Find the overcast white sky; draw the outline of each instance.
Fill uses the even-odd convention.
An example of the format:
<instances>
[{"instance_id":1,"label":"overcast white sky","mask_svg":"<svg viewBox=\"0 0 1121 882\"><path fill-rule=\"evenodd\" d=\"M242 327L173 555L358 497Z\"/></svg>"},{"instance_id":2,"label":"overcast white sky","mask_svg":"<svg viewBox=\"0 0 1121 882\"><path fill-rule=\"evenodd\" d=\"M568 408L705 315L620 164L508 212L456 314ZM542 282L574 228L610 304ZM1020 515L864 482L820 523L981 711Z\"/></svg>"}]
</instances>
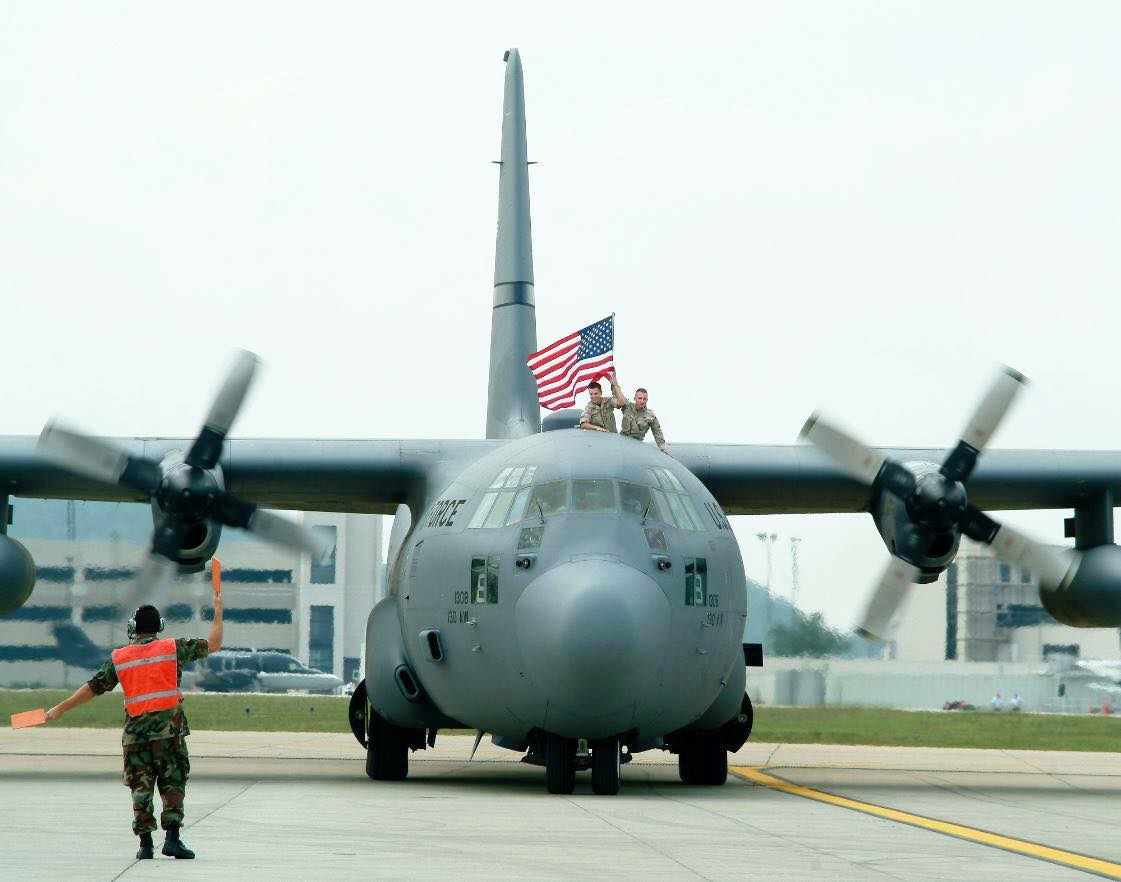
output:
<instances>
[{"instance_id":1,"label":"overcast white sky","mask_svg":"<svg viewBox=\"0 0 1121 882\"><path fill-rule=\"evenodd\" d=\"M823 404L876 444L950 445L998 360L1022 369L1035 383L1001 431L996 446L1121 448L1115 377L1121 245L1121 7L1114 3L833 3L636 6L570 3L562 6L229 3L0 4L0 346L4 367L0 434L35 434L51 413L111 435L193 435L234 345L256 350L268 365L235 431L242 436L479 438L484 424L504 49L519 46L526 69L539 338L542 343L616 311L618 372L628 386L647 385L671 445L674 441L791 442L808 413ZM749 575L765 575L756 530L802 536L803 604L847 625L887 556L868 516L737 518ZM1063 512L1008 518L1058 540ZM779 592L790 584L785 541L775 571Z\"/></svg>"}]
</instances>

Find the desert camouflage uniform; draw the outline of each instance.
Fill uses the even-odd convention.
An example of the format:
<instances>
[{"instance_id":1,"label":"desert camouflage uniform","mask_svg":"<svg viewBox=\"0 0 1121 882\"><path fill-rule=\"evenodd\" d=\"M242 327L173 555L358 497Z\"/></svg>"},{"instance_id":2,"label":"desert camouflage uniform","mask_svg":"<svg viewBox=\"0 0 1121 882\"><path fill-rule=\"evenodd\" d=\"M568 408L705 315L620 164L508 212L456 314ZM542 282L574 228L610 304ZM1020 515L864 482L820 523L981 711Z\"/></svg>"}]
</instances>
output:
<instances>
[{"instance_id":1,"label":"desert camouflage uniform","mask_svg":"<svg viewBox=\"0 0 1121 882\"><path fill-rule=\"evenodd\" d=\"M136 835L156 830L152 792L158 787L163 805L160 822L163 829L183 826L183 804L190 767L185 737L189 734L189 726L181 703L174 708L126 717L122 737L124 760L123 782L132 792L134 818L132 828ZM182 665L206 656L209 651L206 639L177 639L177 682L181 682ZM87 683L96 696L113 690L120 682L111 658L97 672ZM156 636L135 639L134 644L152 643Z\"/></svg>"},{"instance_id":2,"label":"desert camouflage uniform","mask_svg":"<svg viewBox=\"0 0 1121 882\"><path fill-rule=\"evenodd\" d=\"M641 411L637 410L633 402L629 402L623 409L621 434L639 441L644 439L647 431L652 431L654 439L658 447L664 450L666 446L666 442L656 415L648 406Z\"/></svg>"},{"instance_id":3,"label":"desert camouflage uniform","mask_svg":"<svg viewBox=\"0 0 1121 882\"><path fill-rule=\"evenodd\" d=\"M618 432L614 410L622 407L616 398L614 396L607 398L602 398L599 404L589 402L583 410L580 417L579 424L588 423L596 425L613 433Z\"/></svg>"}]
</instances>

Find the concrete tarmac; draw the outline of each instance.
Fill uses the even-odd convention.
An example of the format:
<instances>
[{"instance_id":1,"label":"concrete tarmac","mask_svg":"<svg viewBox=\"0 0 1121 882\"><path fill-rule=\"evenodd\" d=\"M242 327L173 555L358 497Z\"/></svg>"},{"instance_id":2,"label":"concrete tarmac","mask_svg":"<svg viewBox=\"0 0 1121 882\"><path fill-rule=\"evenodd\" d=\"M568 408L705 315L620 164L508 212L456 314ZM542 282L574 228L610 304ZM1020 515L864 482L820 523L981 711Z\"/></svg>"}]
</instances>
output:
<instances>
[{"instance_id":1,"label":"concrete tarmac","mask_svg":"<svg viewBox=\"0 0 1121 882\"><path fill-rule=\"evenodd\" d=\"M365 778L362 751L349 735L197 732L188 739L193 760L184 839L200 857L171 868L167 857L151 861L135 862L129 793L121 782L119 731L43 728L0 732L0 879L132 879L213 877L252 879L532 877L739 878L749 875L798 879L1059 879L1092 873L1121 877L1121 754L749 744L731 760L738 772L721 788L680 784L673 756L645 752L623 768L623 790L617 797L594 797L587 772L579 774L574 796L549 796L544 789L544 772L483 741L473 762L467 762L473 738L441 736L435 750L413 754L407 782L375 783Z\"/></svg>"}]
</instances>

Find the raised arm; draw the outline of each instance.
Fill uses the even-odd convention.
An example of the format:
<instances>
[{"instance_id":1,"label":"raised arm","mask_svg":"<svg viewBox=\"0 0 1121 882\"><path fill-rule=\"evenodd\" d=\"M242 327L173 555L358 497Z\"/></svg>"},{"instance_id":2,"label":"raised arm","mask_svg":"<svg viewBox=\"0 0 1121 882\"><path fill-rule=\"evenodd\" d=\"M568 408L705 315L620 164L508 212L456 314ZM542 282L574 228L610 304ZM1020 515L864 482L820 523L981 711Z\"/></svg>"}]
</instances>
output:
<instances>
[{"instance_id":1,"label":"raised arm","mask_svg":"<svg viewBox=\"0 0 1121 882\"><path fill-rule=\"evenodd\" d=\"M618 382L616 374L613 372L608 376L612 391L612 396L617 403L617 407L621 408L626 406L629 402Z\"/></svg>"},{"instance_id":2,"label":"raised arm","mask_svg":"<svg viewBox=\"0 0 1121 882\"><path fill-rule=\"evenodd\" d=\"M212 653L220 651L223 637L223 602L220 590L220 587L216 587L214 594L214 617L208 637L208 651Z\"/></svg>"}]
</instances>

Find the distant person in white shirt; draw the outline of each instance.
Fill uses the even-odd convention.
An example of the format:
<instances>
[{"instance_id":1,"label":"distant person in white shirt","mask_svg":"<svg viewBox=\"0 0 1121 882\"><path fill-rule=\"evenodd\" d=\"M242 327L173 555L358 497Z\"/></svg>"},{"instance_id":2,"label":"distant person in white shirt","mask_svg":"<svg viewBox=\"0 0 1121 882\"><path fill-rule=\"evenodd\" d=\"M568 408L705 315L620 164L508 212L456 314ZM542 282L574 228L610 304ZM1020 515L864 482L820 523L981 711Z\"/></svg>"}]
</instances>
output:
<instances>
[{"instance_id":1,"label":"distant person in white shirt","mask_svg":"<svg viewBox=\"0 0 1121 882\"><path fill-rule=\"evenodd\" d=\"M1011 711L1015 712L1019 712L1021 709L1021 699L1018 693L1014 693L1011 699L1010 703L1010 707Z\"/></svg>"},{"instance_id":2,"label":"distant person in white shirt","mask_svg":"<svg viewBox=\"0 0 1121 882\"><path fill-rule=\"evenodd\" d=\"M1004 708L1004 702L1000 693L998 691L994 696L991 702L991 707L993 711L1002 711Z\"/></svg>"}]
</instances>

